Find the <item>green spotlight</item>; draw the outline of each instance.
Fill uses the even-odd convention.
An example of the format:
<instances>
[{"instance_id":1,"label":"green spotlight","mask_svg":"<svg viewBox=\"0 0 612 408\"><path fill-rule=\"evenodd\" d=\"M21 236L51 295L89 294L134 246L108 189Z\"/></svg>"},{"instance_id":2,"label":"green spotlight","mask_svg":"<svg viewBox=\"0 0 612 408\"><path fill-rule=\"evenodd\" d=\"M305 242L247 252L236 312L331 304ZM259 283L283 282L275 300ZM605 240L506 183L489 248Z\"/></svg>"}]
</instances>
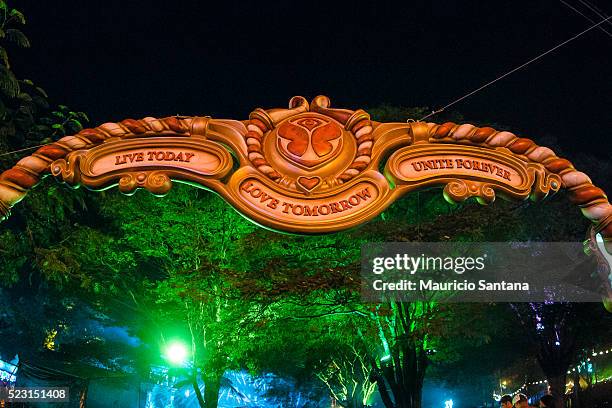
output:
<instances>
[{"instance_id":1,"label":"green spotlight","mask_svg":"<svg viewBox=\"0 0 612 408\"><path fill-rule=\"evenodd\" d=\"M186 361L188 355L188 351L186 346L182 343L178 342L171 342L167 347L165 353L165 358L171 363L175 365L184 365Z\"/></svg>"}]
</instances>

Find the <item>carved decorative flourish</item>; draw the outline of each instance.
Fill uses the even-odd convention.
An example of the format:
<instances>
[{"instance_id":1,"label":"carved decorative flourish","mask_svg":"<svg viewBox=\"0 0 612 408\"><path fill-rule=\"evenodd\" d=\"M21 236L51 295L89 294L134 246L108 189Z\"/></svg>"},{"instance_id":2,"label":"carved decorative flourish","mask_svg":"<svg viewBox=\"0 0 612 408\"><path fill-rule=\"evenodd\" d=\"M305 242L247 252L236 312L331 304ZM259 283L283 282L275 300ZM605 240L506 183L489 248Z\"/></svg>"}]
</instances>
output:
<instances>
[{"instance_id":1,"label":"carved decorative flourish","mask_svg":"<svg viewBox=\"0 0 612 408\"><path fill-rule=\"evenodd\" d=\"M137 187L144 187L144 182L147 177L146 173L139 173L137 178L136 174L132 173L127 173L120 177L118 184L119 190L123 193L127 195L131 195L136 191Z\"/></svg>"},{"instance_id":2,"label":"carved decorative flourish","mask_svg":"<svg viewBox=\"0 0 612 408\"><path fill-rule=\"evenodd\" d=\"M172 187L172 182L168 175L160 171L148 171L150 172L126 173L119 179L118 187L121 192L127 195L131 195L135 193L138 188L143 188L155 195L162 196L168 193Z\"/></svg>"},{"instance_id":3,"label":"carved decorative flourish","mask_svg":"<svg viewBox=\"0 0 612 408\"><path fill-rule=\"evenodd\" d=\"M453 202L461 202L474 195L470 193L470 189L467 182L461 179L457 179L449 182L445 187L443 192L446 199Z\"/></svg>"},{"instance_id":4,"label":"carved decorative flourish","mask_svg":"<svg viewBox=\"0 0 612 408\"><path fill-rule=\"evenodd\" d=\"M88 150L81 150L70 153L66 158L70 160L61 159L55 160L50 166L50 170L51 174L62 179L67 185L74 187L79 187L81 183L81 173L79 169L80 161L86 154Z\"/></svg>"},{"instance_id":5,"label":"carved decorative flourish","mask_svg":"<svg viewBox=\"0 0 612 408\"><path fill-rule=\"evenodd\" d=\"M484 204L491 204L495 199L495 194L494 187L490 184L475 181L458 179L448 183L443 190L444 196L448 201L455 202L462 202L472 197L476 198L479 203Z\"/></svg>"}]
</instances>

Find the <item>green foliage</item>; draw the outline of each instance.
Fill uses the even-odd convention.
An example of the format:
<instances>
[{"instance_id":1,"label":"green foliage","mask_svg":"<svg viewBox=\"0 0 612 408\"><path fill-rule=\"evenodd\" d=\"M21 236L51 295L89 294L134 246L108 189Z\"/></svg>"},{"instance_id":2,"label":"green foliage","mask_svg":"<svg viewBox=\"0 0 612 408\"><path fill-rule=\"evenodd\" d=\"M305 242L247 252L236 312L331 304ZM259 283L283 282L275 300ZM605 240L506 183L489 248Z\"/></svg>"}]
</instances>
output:
<instances>
[{"instance_id":1,"label":"green foliage","mask_svg":"<svg viewBox=\"0 0 612 408\"><path fill-rule=\"evenodd\" d=\"M89 120L84 113L71 111L68 107L61 105L53 109L48 101L48 96L44 90L27 79L20 80L11 69L7 47L13 45L23 48L29 47L30 43L27 37L17 26L25 24L25 17L19 10L11 9L4 0L0 5L0 152L15 150L50 142L66 135L76 133L83 128L83 123ZM0 165L4 166L14 161L15 156L2 155L0 159Z\"/></svg>"},{"instance_id":2,"label":"green foliage","mask_svg":"<svg viewBox=\"0 0 612 408\"><path fill-rule=\"evenodd\" d=\"M366 109L371 116L373 120L381 122L396 122L417 121L431 112L427 107L406 107L383 104L379 106L373 107ZM460 122L463 120L463 116L456 112L443 112L435 116L435 121L442 123L447 121Z\"/></svg>"},{"instance_id":3,"label":"green foliage","mask_svg":"<svg viewBox=\"0 0 612 408\"><path fill-rule=\"evenodd\" d=\"M13 98L17 96L20 90L19 82L7 65L0 64L0 90L7 96ZM2 56L4 60L7 60L6 53L3 49L2 51L4 52Z\"/></svg>"},{"instance_id":4,"label":"green foliage","mask_svg":"<svg viewBox=\"0 0 612 408\"><path fill-rule=\"evenodd\" d=\"M22 48L30 48L30 43L28 39L24 33L20 30L16 29L6 29L5 34L6 32L6 39ZM22 15L18 11L18 15Z\"/></svg>"},{"instance_id":5,"label":"green foliage","mask_svg":"<svg viewBox=\"0 0 612 408\"><path fill-rule=\"evenodd\" d=\"M474 202L453 206L446 203L438 190L415 194L398 201L380 217L354 230L323 236L300 236L280 234L254 226L212 193L177 184L169 195L160 199L142 191L129 198L112 189L103 193L71 192L49 180L23 203L2 230L0 249L12 262L1 272L13 283L38 275L67 294L85 299L106 315L113 316L147 344L150 351L141 356L140 363L157 361L165 343L176 336L192 344L194 364L217 378L227 369L246 367L254 372L271 371L296 377L300 384L332 387L339 393L347 379L347 367L364 362L374 376L366 378L362 369L354 375L358 385L367 387L371 379L386 372L380 358L390 352L394 355L392 367L400 367L409 354L416 350L434 378L454 379L445 368L461 366L476 346L488 345L499 326L487 326L483 313L491 313L487 305L448 307L438 304L406 304L369 305L359 302L359 260L361 243L393 241L444 241L463 240L496 241L523 239L580 239L587 224L561 195L543 204L498 202L486 208ZM399 315L409 313L414 325L400 325ZM206 383L215 379L198 378ZM522 348L514 357L525 354Z\"/></svg>"},{"instance_id":6,"label":"green foliage","mask_svg":"<svg viewBox=\"0 0 612 408\"><path fill-rule=\"evenodd\" d=\"M488 343L495 328L484 327L486 306L448 308L441 305L406 305L416 325L398 326L399 304L375 306L360 303L358 286L360 245L372 241L409 241L549 239L582 234L586 226L579 213L565 204L564 197L558 197L545 204L499 202L486 208L474 202L453 206L446 204L439 191L424 192L401 199L381 217L355 230L323 236L300 236L280 234L256 227L211 193L178 184L168 196L160 199L142 191L129 198L113 190L102 193L72 192L51 182L26 199L4 231L0 249L13 261L3 272L15 283L24 277L22 273L39 274L69 295L87 299L106 314L117 316L153 350L161 350L168 339L179 337L193 344L195 365L219 376L227 369L240 367L284 373L297 377L305 385L324 378L333 387L340 387L341 379L329 375L330 364L346 367L347 361L362 357L372 370L381 370L380 362L387 346L399 359L415 346L438 378L444 366L460 363L471 347ZM348 353L350 346L369 352L367 356ZM142 360L157 361L159 353L143 354ZM535 220L547 227L534 229ZM362 372L357 382L367 385Z\"/></svg>"},{"instance_id":7,"label":"green foliage","mask_svg":"<svg viewBox=\"0 0 612 408\"><path fill-rule=\"evenodd\" d=\"M19 29L13 27L16 25L21 25L25 24L25 17L21 12L15 9L10 9L5 1L0 1L0 41L0 59L2 63L0 65L0 88L7 97L12 98L16 97L20 91L19 84L15 76L10 70L10 65L8 55L5 47L5 43L10 43L22 48L26 48L30 47L30 43L26 35Z\"/></svg>"}]
</instances>

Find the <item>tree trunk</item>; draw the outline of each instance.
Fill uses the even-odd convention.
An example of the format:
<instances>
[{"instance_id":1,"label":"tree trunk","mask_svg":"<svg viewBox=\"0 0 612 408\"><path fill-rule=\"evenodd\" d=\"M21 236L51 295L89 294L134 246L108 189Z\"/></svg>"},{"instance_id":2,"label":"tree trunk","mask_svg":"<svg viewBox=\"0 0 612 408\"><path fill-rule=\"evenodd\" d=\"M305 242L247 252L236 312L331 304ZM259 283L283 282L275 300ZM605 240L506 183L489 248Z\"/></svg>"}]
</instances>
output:
<instances>
[{"instance_id":1,"label":"tree trunk","mask_svg":"<svg viewBox=\"0 0 612 408\"><path fill-rule=\"evenodd\" d=\"M194 377L192 380L192 385L198 401L200 408L206 408L206 405L197 381L197 379L194 375Z\"/></svg>"},{"instance_id":2,"label":"tree trunk","mask_svg":"<svg viewBox=\"0 0 612 408\"><path fill-rule=\"evenodd\" d=\"M204 377L204 382L205 386L204 393L204 398L206 403L205 408L217 408L221 381L221 375L209 375Z\"/></svg>"},{"instance_id":3,"label":"tree trunk","mask_svg":"<svg viewBox=\"0 0 612 408\"><path fill-rule=\"evenodd\" d=\"M394 408L394 404L390 396L389 391L383 377L377 369L373 375L373 379L377 382L377 387L385 408Z\"/></svg>"},{"instance_id":4,"label":"tree trunk","mask_svg":"<svg viewBox=\"0 0 612 408\"><path fill-rule=\"evenodd\" d=\"M547 378L548 384L550 386L551 394L555 399L555 408L565 408L564 402L564 398L566 386L566 374L560 374L562 375L552 376Z\"/></svg>"},{"instance_id":5,"label":"tree trunk","mask_svg":"<svg viewBox=\"0 0 612 408\"><path fill-rule=\"evenodd\" d=\"M401 396L396 403L395 408L421 408L421 391L413 386L402 386Z\"/></svg>"},{"instance_id":6,"label":"tree trunk","mask_svg":"<svg viewBox=\"0 0 612 408\"><path fill-rule=\"evenodd\" d=\"M380 395L386 408L421 408L422 404L422 390L424 378L428 363L427 358L422 350L404 350L404 355L411 354L411 358L405 360L403 364L389 365L381 368L379 373L375 377ZM392 401L388 387L390 389L394 402ZM393 361L399 361L399 356L397 360L393 359Z\"/></svg>"},{"instance_id":7,"label":"tree trunk","mask_svg":"<svg viewBox=\"0 0 612 408\"><path fill-rule=\"evenodd\" d=\"M341 404L343 407L350 408L364 408L362 401L357 398L349 398Z\"/></svg>"}]
</instances>

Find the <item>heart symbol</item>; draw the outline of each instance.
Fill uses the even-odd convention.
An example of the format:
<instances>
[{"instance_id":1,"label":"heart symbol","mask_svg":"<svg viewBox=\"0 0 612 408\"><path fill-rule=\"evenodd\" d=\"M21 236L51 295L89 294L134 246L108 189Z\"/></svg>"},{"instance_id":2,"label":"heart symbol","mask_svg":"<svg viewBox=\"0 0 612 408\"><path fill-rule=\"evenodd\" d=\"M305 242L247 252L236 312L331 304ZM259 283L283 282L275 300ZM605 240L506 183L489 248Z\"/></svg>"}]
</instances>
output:
<instances>
[{"instance_id":1,"label":"heart symbol","mask_svg":"<svg viewBox=\"0 0 612 408\"><path fill-rule=\"evenodd\" d=\"M302 186L308 191L312 191L321 181L320 177L315 176L311 177L308 177L300 176L297 181Z\"/></svg>"}]
</instances>

